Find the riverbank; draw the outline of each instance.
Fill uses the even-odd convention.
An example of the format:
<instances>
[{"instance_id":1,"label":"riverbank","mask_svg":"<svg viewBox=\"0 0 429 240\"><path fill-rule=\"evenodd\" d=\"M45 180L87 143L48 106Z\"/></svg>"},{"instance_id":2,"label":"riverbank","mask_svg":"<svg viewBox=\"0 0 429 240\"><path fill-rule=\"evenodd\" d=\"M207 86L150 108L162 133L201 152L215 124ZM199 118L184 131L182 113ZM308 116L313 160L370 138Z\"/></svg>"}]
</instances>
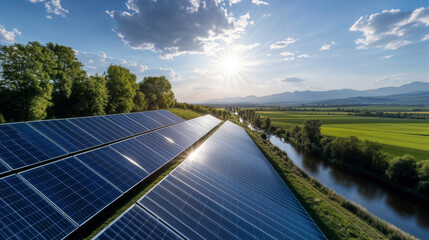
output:
<instances>
[{"instance_id":1,"label":"riverbank","mask_svg":"<svg viewBox=\"0 0 429 240\"><path fill-rule=\"evenodd\" d=\"M294 165L292 161L287 157L286 153L273 145L268 141L261 138L259 133L254 132L245 126L246 130L275 169L324 233L328 239L416 239L393 226L383 221L371 214L361 207L347 200L322 184Z\"/></svg>"}]
</instances>

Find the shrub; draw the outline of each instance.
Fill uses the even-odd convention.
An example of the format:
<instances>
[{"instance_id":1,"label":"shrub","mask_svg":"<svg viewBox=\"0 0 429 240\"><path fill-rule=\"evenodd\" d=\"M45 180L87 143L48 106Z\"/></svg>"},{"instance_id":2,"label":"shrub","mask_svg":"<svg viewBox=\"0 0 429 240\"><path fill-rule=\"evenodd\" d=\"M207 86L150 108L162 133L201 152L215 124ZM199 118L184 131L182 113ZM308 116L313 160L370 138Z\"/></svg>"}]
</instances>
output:
<instances>
[{"instance_id":1,"label":"shrub","mask_svg":"<svg viewBox=\"0 0 429 240\"><path fill-rule=\"evenodd\" d=\"M389 179L401 185L413 187L416 183L418 178L417 177L416 161L415 160L411 155L407 154L402 156L394 158L390 163L390 164L387 170L386 169L386 174Z\"/></svg>"},{"instance_id":2,"label":"shrub","mask_svg":"<svg viewBox=\"0 0 429 240\"><path fill-rule=\"evenodd\" d=\"M267 138L267 137L266 133L261 133L261 135L260 135L262 139L266 140Z\"/></svg>"}]
</instances>

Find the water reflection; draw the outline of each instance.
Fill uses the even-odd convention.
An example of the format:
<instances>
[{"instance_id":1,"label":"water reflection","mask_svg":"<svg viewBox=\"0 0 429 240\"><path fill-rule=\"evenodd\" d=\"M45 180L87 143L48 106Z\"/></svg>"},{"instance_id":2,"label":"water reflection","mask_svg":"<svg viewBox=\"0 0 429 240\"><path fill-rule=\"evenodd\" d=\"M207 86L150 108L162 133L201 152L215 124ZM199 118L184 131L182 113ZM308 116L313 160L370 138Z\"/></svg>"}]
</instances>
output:
<instances>
[{"instance_id":1,"label":"water reflection","mask_svg":"<svg viewBox=\"0 0 429 240\"><path fill-rule=\"evenodd\" d=\"M418 204L411 201L405 196L398 193L385 186L374 181L369 178L360 176L338 167L311 155L303 152L295 148L290 144L275 136L270 136L270 141L281 149L287 152L290 159L299 167L328 187L350 200L359 204L375 215L382 219L395 225L401 229L421 239L429 239L429 206L422 206L422 204Z\"/></svg>"}]
</instances>

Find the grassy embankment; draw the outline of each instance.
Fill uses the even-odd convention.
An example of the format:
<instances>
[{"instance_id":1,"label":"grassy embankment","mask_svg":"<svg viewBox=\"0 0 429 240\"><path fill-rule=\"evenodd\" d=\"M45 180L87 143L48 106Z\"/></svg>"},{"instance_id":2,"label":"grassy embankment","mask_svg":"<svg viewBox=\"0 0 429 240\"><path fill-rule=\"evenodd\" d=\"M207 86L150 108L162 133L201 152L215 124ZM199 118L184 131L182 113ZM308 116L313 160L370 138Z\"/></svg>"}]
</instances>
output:
<instances>
[{"instance_id":1,"label":"grassy embankment","mask_svg":"<svg viewBox=\"0 0 429 240\"><path fill-rule=\"evenodd\" d=\"M184 152L174 159L168 163L162 172L155 176L154 180L144 186L143 186L142 190L135 194L129 201L125 202L114 212L104 221L98 224L98 226L94 227L93 231L83 238L86 239L91 239L102 230L106 227L123 213L135 203L146 193L151 189L159 182L164 178L182 162L188 157L192 151L191 149ZM201 116L201 114L194 112L190 110L176 109L167 109L171 112L187 120L193 118ZM203 143L208 137L208 136L196 143L196 147Z\"/></svg>"},{"instance_id":2,"label":"grassy embankment","mask_svg":"<svg viewBox=\"0 0 429 240\"><path fill-rule=\"evenodd\" d=\"M311 216L328 239L414 239L413 237L405 233L393 226L381 220L369 213L361 207L345 199L316 180L294 165L288 158L285 152L280 150L268 141L262 139L259 134L247 129L246 129L251 137L278 173L290 188L294 194Z\"/></svg>"},{"instance_id":3,"label":"grassy embankment","mask_svg":"<svg viewBox=\"0 0 429 240\"><path fill-rule=\"evenodd\" d=\"M411 154L418 160L424 160L429 158L429 120L395 118L375 117L369 117L350 115L344 112L338 112L334 111L330 112L298 111L258 111L259 115L270 117L272 121L272 125L280 126L286 129L290 128L296 125L302 125L304 120L313 119L319 119L322 123L322 134L330 136L341 137L356 136L362 140L366 139L377 142L383 145L383 150L392 156L400 156L406 154Z\"/></svg>"}]
</instances>

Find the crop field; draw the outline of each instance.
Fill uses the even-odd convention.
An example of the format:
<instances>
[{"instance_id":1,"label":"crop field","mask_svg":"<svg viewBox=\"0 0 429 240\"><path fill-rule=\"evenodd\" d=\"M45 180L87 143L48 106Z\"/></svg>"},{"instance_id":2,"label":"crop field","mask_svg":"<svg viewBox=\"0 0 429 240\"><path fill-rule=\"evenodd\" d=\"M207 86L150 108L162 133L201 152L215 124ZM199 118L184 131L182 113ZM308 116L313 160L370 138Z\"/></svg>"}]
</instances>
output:
<instances>
[{"instance_id":1,"label":"crop field","mask_svg":"<svg viewBox=\"0 0 429 240\"><path fill-rule=\"evenodd\" d=\"M259 115L270 117L272 121L272 125L279 126L286 128L290 128L296 125L302 125L304 120L315 119L321 120L322 124L322 134L330 136L342 137L355 136L362 140L366 139L377 142L383 145L384 151L393 156L397 156L405 154L411 154L419 160L429 159L429 120L373 117L367 117L351 115L343 112L286 111L258 111Z\"/></svg>"}]
</instances>

